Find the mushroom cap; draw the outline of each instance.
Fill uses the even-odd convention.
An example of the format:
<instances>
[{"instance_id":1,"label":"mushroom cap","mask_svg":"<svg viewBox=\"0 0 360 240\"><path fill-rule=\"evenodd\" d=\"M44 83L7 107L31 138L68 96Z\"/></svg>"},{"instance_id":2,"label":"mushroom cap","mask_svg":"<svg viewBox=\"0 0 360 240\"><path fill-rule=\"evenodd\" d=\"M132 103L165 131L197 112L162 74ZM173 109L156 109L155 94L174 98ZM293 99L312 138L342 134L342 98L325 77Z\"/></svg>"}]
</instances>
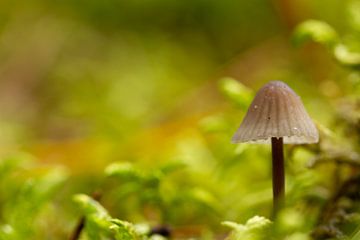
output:
<instances>
[{"instance_id":1,"label":"mushroom cap","mask_svg":"<svg viewBox=\"0 0 360 240\"><path fill-rule=\"evenodd\" d=\"M284 143L302 144L307 143L316 143L319 139L318 131L306 111L299 96L287 85L280 81L271 81L259 90L249 108L243 121L238 129L232 139L232 143L250 142L265 143L270 142L271 137L283 138Z\"/></svg>"}]
</instances>

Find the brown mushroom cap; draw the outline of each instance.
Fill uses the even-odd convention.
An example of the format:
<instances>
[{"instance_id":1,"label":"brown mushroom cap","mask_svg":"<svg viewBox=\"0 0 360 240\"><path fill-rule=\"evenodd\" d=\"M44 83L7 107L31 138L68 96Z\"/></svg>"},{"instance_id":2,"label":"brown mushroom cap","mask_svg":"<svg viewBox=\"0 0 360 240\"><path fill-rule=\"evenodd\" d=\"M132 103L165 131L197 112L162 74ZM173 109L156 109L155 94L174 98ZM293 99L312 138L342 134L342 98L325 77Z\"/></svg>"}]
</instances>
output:
<instances>
[{"instance_id":1,"label":"brown mushroom cap","mask_svg":"<svg viewBox=\"0 0 360 240\"><path fill-rule=\"evenodd\" d=\"M232 139L232 143L251 142L267 143L273 137L279 138L283 137L284 143L293 143L297 144L310 143L314 143L318 142L319 136L317 129L307 113L303 105L299 96L287 85L280 81L271 81L259 90L247 112L246 116L238 129Z\"/></svg>"}]
</instances>

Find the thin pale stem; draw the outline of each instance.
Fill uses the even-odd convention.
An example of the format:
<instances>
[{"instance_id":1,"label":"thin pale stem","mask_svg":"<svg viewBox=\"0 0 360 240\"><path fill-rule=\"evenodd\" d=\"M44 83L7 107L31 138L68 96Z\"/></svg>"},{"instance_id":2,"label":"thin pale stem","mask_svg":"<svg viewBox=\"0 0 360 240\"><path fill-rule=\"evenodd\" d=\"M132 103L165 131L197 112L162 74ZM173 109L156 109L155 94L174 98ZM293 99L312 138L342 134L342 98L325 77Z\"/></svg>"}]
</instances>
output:
<instances>
[{"instance_id":1,"label":"thin pale stem","mask_svg":"<svg viewBox=\"0 0 360 240\"><path fill-rule=\"evenodd\" d=\"M276 218L277 214L284 203L285 201L285 177L284 166L283 143L283 138L277 138L273 137L271 138L272 150L272 170L273 192L273 218Z\"/></svg>"}]
</instances>

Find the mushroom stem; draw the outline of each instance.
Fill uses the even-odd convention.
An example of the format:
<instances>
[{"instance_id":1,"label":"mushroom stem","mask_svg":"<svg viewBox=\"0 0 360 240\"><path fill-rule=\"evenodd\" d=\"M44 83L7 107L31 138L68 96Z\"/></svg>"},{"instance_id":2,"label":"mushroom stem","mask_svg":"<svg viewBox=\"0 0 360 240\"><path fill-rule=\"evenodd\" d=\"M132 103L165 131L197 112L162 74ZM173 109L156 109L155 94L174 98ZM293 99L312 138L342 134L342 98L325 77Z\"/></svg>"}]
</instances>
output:
<instances>
[{"instance_id":1,"label":"mushroom stem","mask_svg":"<svg viewBox=\"0 0 360 240\"><path fill-rule=\"evenodd\" d=\"M283 138L279 137L281 138L272 137L271 139L272 149L272 170L273 192L273 218L276 218L276 216L281 207L284 203L285 197L284 195L285 191L285 181L284 166L283 143Z\"/></svg>"}]
</instances>

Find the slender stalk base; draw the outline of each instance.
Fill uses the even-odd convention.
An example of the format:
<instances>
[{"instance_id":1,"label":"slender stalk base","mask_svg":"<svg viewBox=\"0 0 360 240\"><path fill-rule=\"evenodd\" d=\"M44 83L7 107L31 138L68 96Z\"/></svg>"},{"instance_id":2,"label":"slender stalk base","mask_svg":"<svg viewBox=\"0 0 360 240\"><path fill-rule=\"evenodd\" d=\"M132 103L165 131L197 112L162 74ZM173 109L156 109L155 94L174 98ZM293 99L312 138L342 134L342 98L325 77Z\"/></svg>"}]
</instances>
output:
<instances>
[{"instance_id":1,"label":"slender stalk base","mask_svg":"<svg viewBox=\"0 0 360 240\"><path fill-rule=\"evenodd\" d=\"M271 138L272 152L272 171L273 193L273 219L275 219L279 210L284 203L285 199L285 177L284 166L283 143L283 138L278 138L273 137Z\"/></svg>"}]
</instances>

